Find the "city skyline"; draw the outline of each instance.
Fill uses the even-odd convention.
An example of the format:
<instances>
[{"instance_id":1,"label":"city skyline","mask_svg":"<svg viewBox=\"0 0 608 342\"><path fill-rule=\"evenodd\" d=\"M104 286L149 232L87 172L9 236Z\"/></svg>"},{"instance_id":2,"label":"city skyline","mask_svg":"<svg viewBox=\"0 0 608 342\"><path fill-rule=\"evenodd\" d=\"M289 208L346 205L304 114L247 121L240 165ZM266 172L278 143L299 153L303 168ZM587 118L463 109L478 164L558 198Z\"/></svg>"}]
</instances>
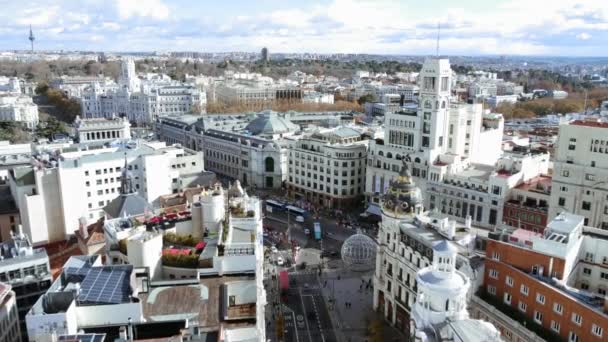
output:
<instances>
[{"instance_id":1,"label":"city skyline","mask_svg":"<svg viewBox=\"0 0 608 342\"><path fill-rule=\"evenodd\" d=\"M456 4L443 1L431 1L420 3L409 1L372 1L338 0L298 3L291 1L254 3L235 1L221 4L206 2L152 0L141 3L131 0L106 2L88 0L83 2L59 1L52 5L36 1L26 4L9 1L1 1L4 10L0 17L6 24L0 31L0 50L28 50L30 43L28 37L30 24L36 37L36 50L147 51L195 51L212 52L235 51L258 52L264 45L272 52L297 53L354 53L424 55L435 54L437 39L437 23L441 24L440 53L444 55L502 55L585 56L606 56L605 46L608 41L608 5L598 1L554 1L550 3L538 3L519 0L504 0L492 2L469 0Z\"/></svg>"}]
</instances>

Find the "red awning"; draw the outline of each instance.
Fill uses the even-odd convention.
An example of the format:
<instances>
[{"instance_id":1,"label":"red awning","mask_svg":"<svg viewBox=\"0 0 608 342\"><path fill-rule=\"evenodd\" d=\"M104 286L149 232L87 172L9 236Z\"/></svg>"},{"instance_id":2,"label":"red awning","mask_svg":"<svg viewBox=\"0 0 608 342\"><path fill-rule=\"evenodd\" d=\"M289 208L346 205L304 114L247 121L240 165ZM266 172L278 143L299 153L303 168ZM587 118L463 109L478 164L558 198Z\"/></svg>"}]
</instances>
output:
<instances>
[{"instance_id":1,"label":"red awning","mask_svg":"<svg viewBox=\"0 0 608 342\"><path fill-rule=\"evenodd\" d=\"M279 278L280 286L281 290L287 290L289 287L289 279L288 272L286 271L281 271L279 274Z\"/></svg>"},{"instance_id":2,"label":"red awning","mask_svg":"<svg viewBox=\"0 0 608 342\"><path fill-rule=\"evenodd\" d=\"M206 243L202 241L200 242L195 245L195 249L198 250L203 250L206 245Z\"/></svg>"}]
</instances>

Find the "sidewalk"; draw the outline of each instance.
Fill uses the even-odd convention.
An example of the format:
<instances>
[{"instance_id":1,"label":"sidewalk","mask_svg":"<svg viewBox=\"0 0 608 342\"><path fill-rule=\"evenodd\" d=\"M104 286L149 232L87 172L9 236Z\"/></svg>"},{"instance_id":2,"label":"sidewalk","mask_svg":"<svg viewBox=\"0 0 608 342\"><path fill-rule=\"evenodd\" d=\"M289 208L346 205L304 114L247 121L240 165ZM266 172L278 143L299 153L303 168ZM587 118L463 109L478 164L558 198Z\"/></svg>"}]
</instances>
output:
<instances>
[{"instance_id":1,"label":"sidewalk","mask_svg":"<svg viewBox=\"0 0 608 342\"><path fill-rule=\"evenodd\" d=\"M367 331L370 321L374 318L375 314L373 310L373 294L372 289L365 289L365 285L362 280L366 283L372 276L374 272L358 273L342 270L338 271L334 270L328 272L324 272L322 276L319 280L323 294L327 302L331 304L330 299L335 298L335 303L329 305L329 311L335 331L339 341L363 342L368 340ZM345 305L346 301L350 303L350 308Z\"/></svg>"}]
</instances>

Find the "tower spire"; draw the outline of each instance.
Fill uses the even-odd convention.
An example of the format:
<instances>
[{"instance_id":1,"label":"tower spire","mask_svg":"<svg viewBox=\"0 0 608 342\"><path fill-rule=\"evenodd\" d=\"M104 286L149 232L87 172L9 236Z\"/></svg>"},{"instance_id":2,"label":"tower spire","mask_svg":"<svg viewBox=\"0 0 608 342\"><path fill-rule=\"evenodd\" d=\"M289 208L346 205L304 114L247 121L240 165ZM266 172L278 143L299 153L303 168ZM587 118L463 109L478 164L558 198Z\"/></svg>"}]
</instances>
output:
<instances>
[{"instance_id":1,"label":"tower spire","mask_svg":"<svg viewBox=\"0 0 608 342\"><path fill-rule=\"evenodd\" d=\"M437 34L436 51L436 56L439 57L440 38L440 22L438 22L437 27Z\"/></svg>"},{"instance_id":2,"label":"tower spire","mask_svg":"<svg viewBox=\"0 0 608 342\"><path fill-rule=\"evenodd\" d=\"M33 34L32 27L30 23L30 29L29 36L28 40L29 39L31 43L31 51L33 54L34 50L34 45L35 36Z\"/></svg>"}]
</instances>

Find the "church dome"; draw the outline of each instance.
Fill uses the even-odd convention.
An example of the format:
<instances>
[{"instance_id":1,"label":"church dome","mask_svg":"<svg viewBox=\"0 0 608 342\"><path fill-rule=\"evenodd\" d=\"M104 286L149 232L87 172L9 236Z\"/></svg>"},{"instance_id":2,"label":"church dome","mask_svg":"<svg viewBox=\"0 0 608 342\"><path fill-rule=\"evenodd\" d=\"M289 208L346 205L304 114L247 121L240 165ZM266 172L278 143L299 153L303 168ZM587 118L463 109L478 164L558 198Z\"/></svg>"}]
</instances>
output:
<instances>
[{"instance_id":1,"label":"church dome","mask_svg":"<svg viewBox=\"0 0 608 342\"><path fill-rule=\"evenodd\" d=\"M420 189L415 185L406 163L404 160L402 168L399 174L395 179L390 181L389 186L383 198L383 203L382 208L383 212L393 215L408 215L418 213L422 206L422 195Z\"/></svg>"}]
</instances>

